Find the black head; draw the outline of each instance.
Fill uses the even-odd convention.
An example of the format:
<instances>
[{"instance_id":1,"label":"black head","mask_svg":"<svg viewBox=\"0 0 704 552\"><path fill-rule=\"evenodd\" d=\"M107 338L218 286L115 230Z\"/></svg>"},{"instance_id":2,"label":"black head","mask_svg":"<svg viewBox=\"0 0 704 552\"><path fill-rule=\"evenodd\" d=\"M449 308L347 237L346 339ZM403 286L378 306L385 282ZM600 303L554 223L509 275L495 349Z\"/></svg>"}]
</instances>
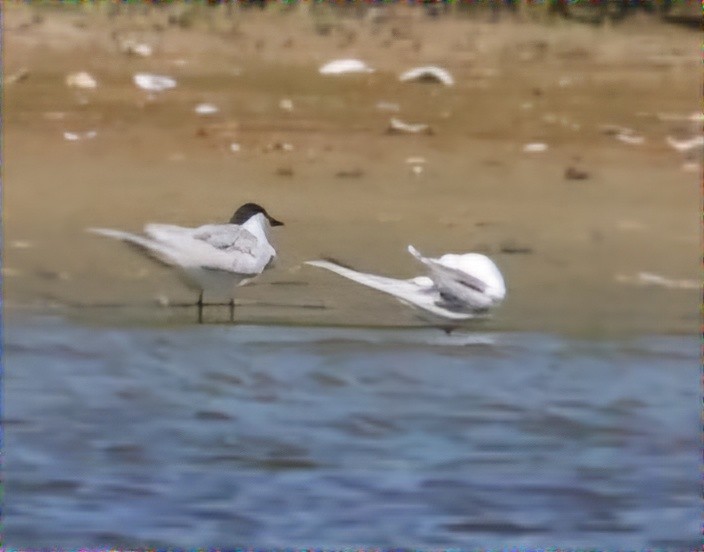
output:
<instances>
[{"instance_id":1,"label":"black head","mask_svg":"<svg viewBox=\"0 0 704 552\"><path fill-rule=\"evenodd\" d=\"M284 223L273 218L269 215L263 207L255 203L246 203L237 209L230 220L230 224L235 224L240 225L245 223L252 217L260 213L264 215L272 226L283 226Z\"/></svg>"}]
</instances>

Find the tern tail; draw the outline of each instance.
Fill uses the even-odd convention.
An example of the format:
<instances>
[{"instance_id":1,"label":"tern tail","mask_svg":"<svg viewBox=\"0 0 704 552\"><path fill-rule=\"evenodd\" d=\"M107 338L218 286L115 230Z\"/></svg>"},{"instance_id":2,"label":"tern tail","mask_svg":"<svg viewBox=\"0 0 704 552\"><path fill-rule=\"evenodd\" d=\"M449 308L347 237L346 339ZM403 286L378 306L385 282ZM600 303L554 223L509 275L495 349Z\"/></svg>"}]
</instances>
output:
<instances>
[{"instance_id":1,"label":"tern tail","mask_svg":"<svg viewBox=\"0 0 704 552\"><path fill-rule=\"evenodd\" d=\"M96 234L120 240L135 248L139 251L148 255L152 258L167 265L174 265L176 261L168 247L156 241L141 236L118 230L103 228L88 228L87 231Z\"/></svg>"}]
</instances>

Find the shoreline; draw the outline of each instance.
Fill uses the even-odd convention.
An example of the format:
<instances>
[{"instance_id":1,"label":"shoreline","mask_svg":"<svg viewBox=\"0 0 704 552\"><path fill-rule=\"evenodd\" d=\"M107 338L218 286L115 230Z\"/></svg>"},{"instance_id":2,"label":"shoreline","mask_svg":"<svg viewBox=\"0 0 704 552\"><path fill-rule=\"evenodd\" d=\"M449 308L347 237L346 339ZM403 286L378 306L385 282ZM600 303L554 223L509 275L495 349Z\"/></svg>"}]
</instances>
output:
<instances>
[{"instance_id":1,"label":"shoreline","mask_svg":"<svg viewBox=\"0 0 704 552\"><path fill-rule=\"evenodd\" d=\"M428 255L475 251L490 255L504 273L509 293L494 322L502 329L602 335L700 331L700 289L676 289L677 283L701 280L700 195L701 162L693 173L684 170L685 157L667 146L666 136L691 133L696 125L666 117L685 117L698 108L698 33L652 25L597 30L578 26L411 20L406 37L392 38L403 18L372 26L349 20L339 23L357 36L348 45L337 31L326 37L315 33L309 20L290 15L285 29L274 34L278 15L247 14L238 22L239 35L202 29L149 31L150 18L87 18L81 27L67 14L46 14L43 23L16 30L29 12L15 7L6 11L6 75L28 69L28 78L5 86L4 256L3 277L5 307L75 302L137 302L146 306L159 297L183 303L192 297L172 276L120 245L84 233L86 226L101 226L137 230L148 221L192 225L228 219L237 204L254 199L287 225L274 235L281 264L253 286L242 287L239 300L279 303L323 301L329 308L303 313L242 308L243 321L285 322L292 315L321 324L414 323L413 311L391 298L300 263L323 256L334 256L362 271L407 278L421 273L404 248L410 243ZM457 79L454 87L397 82L397 71L430 61L449 68ZM379 69L369 76L324 77L316 72L322 61L348 57L365 58ZM131 76L140 70L175 76L178 87L151 100L133 86ZM117 28L160 46L145 59L126 56L111 46L110 33ZM390 135L385 132L391 117L432 126L434 135ZM65 86L67 73L87 69L99 82L95 90L82 92ZM608 124L632 128L644 143L625 144L601 129ZM192 109L201 102L215 103L221 111L211 118L197 116ZM62 132L97 131L95 139L67 143ZM522 148L533 142L547 143L547 152L527 153ZM571 167L587 176L579 181L565 177ZM379 102L398 104L398 113L378 109ZM423 157L418 174L406 159ZM531 251L522 255L501 252L511 248ZM279 107L285 98L293 104L290 110Z\"/></svg>"}]
</instances>

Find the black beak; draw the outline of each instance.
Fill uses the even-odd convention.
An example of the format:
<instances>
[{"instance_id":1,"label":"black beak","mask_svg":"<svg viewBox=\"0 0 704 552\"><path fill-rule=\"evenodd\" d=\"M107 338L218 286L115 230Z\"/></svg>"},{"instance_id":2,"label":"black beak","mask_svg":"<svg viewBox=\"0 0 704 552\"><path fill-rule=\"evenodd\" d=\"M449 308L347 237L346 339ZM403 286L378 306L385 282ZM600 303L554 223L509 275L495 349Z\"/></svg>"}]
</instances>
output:
<instances>
[{"instance_id":1,"label":"black beak","mask_svg":"<svg viewBox=\"0 0 704 552\"><path fill-rule=\"evenodd\" d=\"M284 226L284 223L275 219L269 215L268 214L266 215L269 222L272 227L279 226Z\"/></svg>"}]
</instances>

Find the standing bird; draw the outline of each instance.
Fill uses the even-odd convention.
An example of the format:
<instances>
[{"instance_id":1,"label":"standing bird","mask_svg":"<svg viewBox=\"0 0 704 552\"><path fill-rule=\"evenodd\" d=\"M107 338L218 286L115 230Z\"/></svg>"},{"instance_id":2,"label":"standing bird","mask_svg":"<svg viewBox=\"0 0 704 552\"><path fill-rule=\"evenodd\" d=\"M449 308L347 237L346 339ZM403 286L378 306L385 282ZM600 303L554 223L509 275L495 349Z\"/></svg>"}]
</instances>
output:
<instances>
[{"instance_id":1,"label":"standing bird","mask_svg":"<svg viewBox=\"0 0 704 552\"><path fill-rule=\"evenodd\" d=\"M430 314L434 320L442 320L445 331L449 333L454 327L445 325L448 321L457 323L474 318L501 303L507 294L502 274L490 258L477 253L457 254L446 254L439 258L424 257L410 244L407 250L428 269L427 276L419 276L409 279L397 279L359 272L335 262L323 260L309 261L305 264L324 268L352 280L395 297L402 302Z\"/></svg>"},{"instance_id":2,"label":"standing bird","mask_svg":"<svg viewBox=\"0 0 704 552\"><path fill-rule=\"evenodd\" d=\"M203 292L229 298L230 321L234 321L234 288L256 277L272 265L277 253L268 240L271 226L282 226L283 223L271 217L264 208L254 203L246 203L237 209L228 224L210 224L192 228L161 224L148 224L143 228L146 237L118 230L99 228L88 228L89 232L122 240L153 259L178 270L178 275L188 287L200 292L197 303L199 324L203 322Z\"/></svg>"}]
</instances>

